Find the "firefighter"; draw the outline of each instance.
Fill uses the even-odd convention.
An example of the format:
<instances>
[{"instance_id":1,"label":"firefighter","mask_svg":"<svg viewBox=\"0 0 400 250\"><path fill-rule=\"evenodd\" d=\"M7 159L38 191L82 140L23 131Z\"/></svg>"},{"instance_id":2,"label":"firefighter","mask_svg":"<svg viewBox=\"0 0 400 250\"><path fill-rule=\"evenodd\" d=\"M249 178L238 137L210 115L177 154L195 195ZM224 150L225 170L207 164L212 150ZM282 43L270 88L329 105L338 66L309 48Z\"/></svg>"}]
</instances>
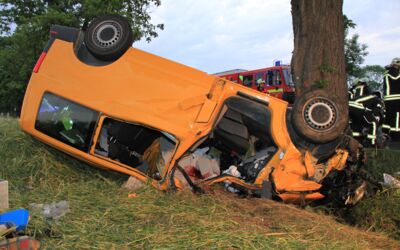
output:
<instances>
[{"instance_id":1,"label":"firefighter","mask_svg":"<svg viewBox=\"0 0 400 250\"><path fill-rule=\"evenodd\" d=\"M381 127L385 114L385 109L384 104L378 93L371 93L365 79L359 80L356 83L349 92L350 97L349 104L349 109L350 125L353 132L353 137L357 138L364 146L376 146L377 144L381 145L384 138L381 134Z\"/></svg>"},{"instance_id":2,"label":"firefighter","mask_svg":"<svg viewBox=\"0 0 400 250\"><path fill-rule=\"evenodd\" d=\"M383 90L384 100L386 108L386 118L383 125L383 129L392 136L394 135L397 136L400 134L399 118L400 114L400 69L400 58L394 58L389 66L386 66L386 70L384 76L384 81Z\"/></svg>"},{"instance_id":3,"label":"firefighter","mask_svg":"<svg viewBox=\"0 0 400 250\"><path fill-rule=\"evenodd\" d=\"M257 79L256 84L257 90L260 91L264 91L265 83L265 82L262 78L258 78L260 79Z\"/></svg>"},{"instance_id":4,"label":"firefighter","mask_svg":"<svg viewBox=\"0 0 400 250\"><path fill-rule=\"evenodd\" d=\"M361 97L370 95L371 93L371 91L367 84L367 80L365 78L361 78L361 79L356 78L354 81L354 85L350 89L349 91L350 99L353 100L357 99Z\"/></svg>"}]
</instances>

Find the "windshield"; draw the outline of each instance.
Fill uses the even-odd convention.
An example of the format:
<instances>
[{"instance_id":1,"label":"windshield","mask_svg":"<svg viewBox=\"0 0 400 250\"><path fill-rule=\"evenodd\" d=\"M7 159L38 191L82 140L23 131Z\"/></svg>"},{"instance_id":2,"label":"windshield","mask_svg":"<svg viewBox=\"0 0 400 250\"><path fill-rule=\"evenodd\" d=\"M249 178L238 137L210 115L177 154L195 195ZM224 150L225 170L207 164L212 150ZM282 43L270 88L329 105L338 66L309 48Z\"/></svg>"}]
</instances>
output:
<instances>
[{"instance_id":1,"label":"windshield","mask_svg":"<svg viewBox=\"0 0 400 250\"><path fill-rule=\"evenodd\" d=\"M293 87L294 87L294 84L292 76L289 68L285 68L284 67L283 72L285 79L287 85Z\"/></svg>"}]
</instances>

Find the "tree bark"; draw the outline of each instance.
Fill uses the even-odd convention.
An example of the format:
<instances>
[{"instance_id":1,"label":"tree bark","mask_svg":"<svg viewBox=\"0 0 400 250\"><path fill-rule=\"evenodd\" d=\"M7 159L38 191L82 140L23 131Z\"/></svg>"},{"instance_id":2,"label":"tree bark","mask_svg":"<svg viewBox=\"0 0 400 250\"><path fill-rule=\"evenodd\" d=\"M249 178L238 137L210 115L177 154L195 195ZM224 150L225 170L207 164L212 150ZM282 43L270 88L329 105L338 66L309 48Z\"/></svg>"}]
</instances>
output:
<instances>
[{"instance_id":1,"label":"tree bark","mask_svg":"<svg viewBox=\"0 0 400 250\"><path fill-rule=\"evenodd\" d=\"M291 0L294 38L294 50L291 64L293 77L296 84L296 95L299 96L305 91L316 88L321 88L330 93L335 100L340 105L345 105L347 111L347 105L348 99L345 68L344 43L344 20L342 10L343 4L343 0Z\"/></svg>"}]
</instances>

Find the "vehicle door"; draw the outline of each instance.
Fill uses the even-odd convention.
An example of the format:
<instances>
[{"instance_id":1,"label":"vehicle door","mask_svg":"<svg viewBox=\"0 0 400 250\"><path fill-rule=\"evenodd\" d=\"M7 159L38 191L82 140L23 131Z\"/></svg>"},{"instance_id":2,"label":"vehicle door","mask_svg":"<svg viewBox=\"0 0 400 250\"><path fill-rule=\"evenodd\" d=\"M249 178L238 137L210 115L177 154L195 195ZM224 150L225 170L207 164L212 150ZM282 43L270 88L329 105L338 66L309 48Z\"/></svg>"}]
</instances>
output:
<instances>
[{"instance_id":1,"label":"vehicle door","mask_svg":"<svg viewBox=\"0 0 400 250\"><path fill-rule=\"evenodd\" d=\"M281 68L275 68L267 71L265 76L266 82L266 93L278 98L282 98L283 88L282 84L283 80L282 73L280 69Z\"/></svg>"}]
</instances>

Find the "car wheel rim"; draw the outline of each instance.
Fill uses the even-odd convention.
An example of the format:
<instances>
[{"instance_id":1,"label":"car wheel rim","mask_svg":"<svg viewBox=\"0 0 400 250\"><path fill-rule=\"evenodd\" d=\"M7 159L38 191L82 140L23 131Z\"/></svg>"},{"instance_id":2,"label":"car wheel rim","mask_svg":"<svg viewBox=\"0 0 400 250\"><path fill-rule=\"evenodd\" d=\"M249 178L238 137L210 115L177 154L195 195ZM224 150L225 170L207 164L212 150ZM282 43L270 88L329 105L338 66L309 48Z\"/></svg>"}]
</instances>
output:
<instances>
[{"instance_id":1,"label":"car wheel rim","mask_svg":"<svg viewBox=\"0 0 400 250\"><path fill-rule=\"evenodd\" d=\"M103 48L108 48L112 47L119 42L123 34L122 27L119 23L111 20L107 21L105 21L98 24L94 29L93 36L93 40L98 47Z\"/></svg>"},{"instance_id":2,"label":"car wheel rim","mask_svg":"<svg viewBox=\"0 0 400 250\"><path fill-rule=\"evenodd\" d=\"M303 113L305 122L309 126L313 129L319 131L324 131L328 130L332 128L336 122L337 116L337 109L332 102L324 98L319 97L309 101L305 106Z\"/></svg>"}]
</instances>

